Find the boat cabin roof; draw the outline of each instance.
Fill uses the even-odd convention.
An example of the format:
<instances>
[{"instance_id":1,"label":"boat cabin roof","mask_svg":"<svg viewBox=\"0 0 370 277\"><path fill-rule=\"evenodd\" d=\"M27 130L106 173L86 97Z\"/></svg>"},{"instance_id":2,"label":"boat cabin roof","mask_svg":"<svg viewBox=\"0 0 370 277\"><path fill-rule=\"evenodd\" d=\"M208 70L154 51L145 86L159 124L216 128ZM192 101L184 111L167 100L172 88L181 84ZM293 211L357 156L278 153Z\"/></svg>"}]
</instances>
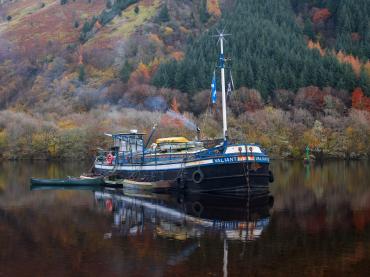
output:
<instances>
[{"instance_id":1,"label":"boat cabin roof","mask_svg":"<svg viewBox=\"0 0 370 277\"><path fill-rule=\"evenodd\" d=\"M111 135L113 136L143 136L147 134L145 133L118 133L116 134Z\"/></svg>"},{"instance_id":2,"label":"boat cabin roof","mask_svg":"<svg viewBox=\"0 0 370 277\"><path fill-rule=\"evenodd\" d=\"M144 133L118 133L116 134L112 134L112 138L115 140L130 140L128 141L137 140L143 140L144 135L147 135Z\"/></svg>"}]
</instances>

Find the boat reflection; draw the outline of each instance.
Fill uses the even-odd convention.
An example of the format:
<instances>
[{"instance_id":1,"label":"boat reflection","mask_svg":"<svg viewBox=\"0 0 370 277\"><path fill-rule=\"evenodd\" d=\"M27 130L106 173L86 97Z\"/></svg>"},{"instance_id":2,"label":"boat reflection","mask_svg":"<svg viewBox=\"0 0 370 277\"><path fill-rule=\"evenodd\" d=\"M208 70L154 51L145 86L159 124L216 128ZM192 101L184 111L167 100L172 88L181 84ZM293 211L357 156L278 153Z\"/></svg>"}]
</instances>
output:
<instances>
[{"instance_id":1,"label":"boat reflection","mask_svg":"<svg viewBox=\"0 0 370 277\"><path fill-rule=\"evenodd\" d=\"M268 192L241 196L233 195L228 196L204 194L162 195L155 194L137 195L132 195L116 190L94 191L95 199L97 206L101 211L113 213L114 222L111 234L105 236L139 236L149 229L156 236L169 239L184 240L191 238L199 238L208 233L218 234L224 239L246 241L252 241L260 237L264 229L269 223L270 216L269 211L273 203L273 199Z\"/></svg>"}]
</instances>

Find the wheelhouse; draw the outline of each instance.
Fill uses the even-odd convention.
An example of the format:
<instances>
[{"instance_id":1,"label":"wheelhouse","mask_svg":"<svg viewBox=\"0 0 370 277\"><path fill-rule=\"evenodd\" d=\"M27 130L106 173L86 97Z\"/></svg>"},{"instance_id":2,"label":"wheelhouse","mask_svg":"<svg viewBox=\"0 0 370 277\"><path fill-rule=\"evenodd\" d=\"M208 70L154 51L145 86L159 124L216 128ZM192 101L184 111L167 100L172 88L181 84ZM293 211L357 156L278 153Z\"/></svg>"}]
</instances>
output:
<instances>
[{"instance_id":1,"label":"wheelhouse","mask_svg":"<svg viewBox=\"0 0 370 277\"><path fill-rule=\"evenodd\" d=\"M105 134L110 137L111 137L113 141L113 145L110 151L106 152L106 151L100 153L98 160L101 162L105 162L111 165L116 165L126 163L144 163L144 155L145 151L144 140L145 133L139 133L135 130L133 130L129 133Z\"/></svg>"}]
</instances>

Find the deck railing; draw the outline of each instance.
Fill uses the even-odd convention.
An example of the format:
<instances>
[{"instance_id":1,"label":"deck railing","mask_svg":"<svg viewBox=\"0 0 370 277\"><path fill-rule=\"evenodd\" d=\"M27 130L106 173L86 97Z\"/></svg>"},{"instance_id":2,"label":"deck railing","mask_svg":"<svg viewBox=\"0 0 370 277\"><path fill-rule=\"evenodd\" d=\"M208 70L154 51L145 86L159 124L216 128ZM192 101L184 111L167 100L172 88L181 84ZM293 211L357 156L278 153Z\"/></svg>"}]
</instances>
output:
<instances>
[{"instance_id":1,"label":"deck railing","mask_svg":"<svg viewBox=\"0 0 370 277\"><path fill-rule=\"evenodd\" d=\"M178 153L170 151L168 153L162 152L157 152L156 149L152 151L147 151L143 154L124 151L99 151L96 160L96 164L107 165L112 165L135 164L152 163L157 164L168 163L169 161L174 162L180 162L191 161L211 156L213 158L221 157L222 155L220 151L209 149L201 152L195 153L184 152L182 153Z\"/></svg>"},{"instance_id":2,"label":"deck railing","mask_svg":"<svg viewBox=\"0 0 370 277\"><path fill-rule=\"evenodd\" d=\"M223 152L223 147L214 147L216 148L208 149L195 153L184 152L178 153L170 151L168 153L164 152L159 152L155 149L150 151L140 152L135 153L130 151L100 151L97 156L96 163L102 165L123 165L128 164L139 165L151 163L156 164L165 164L171 162L189 162L207 158L213 158L213 159L226 157ZM237 154L231 154L226 156L249 156L251 155L256 156L260 156L260 154L254 153L239 153Z\"/></svg>"}]
</instances>

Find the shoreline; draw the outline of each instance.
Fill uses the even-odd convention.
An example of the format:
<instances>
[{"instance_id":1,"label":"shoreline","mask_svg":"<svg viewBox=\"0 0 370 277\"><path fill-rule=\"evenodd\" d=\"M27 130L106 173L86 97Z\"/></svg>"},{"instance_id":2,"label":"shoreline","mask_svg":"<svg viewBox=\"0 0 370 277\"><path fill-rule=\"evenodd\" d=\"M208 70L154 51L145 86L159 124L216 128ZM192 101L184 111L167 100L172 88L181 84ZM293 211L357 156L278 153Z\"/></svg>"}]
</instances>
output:
<instances>
[{"instance_id":1,"label":"shoreline","mask_svg":"<svg viewBox=\"0 0 370 277\"><path fill-rule=\"evenodd\" d=\"M79 162L77 161L87 162L91 161L92 163L92 157L90 158L78 158L80 159L74 158L69 159L65 158L11 158L13 159L7 158L0 158L0 163L3 162L20 162L24 161L35 162L69 162ZM331 161L370 161L370 156L366 157L354 158L348 158L334 157L317 159L312 159L309 161L313 163L317 162L319 163ZM306 160L303 158L288 158L270 157L270 161L300 161L304 162Z\"/></svg>"}]
</instances>

